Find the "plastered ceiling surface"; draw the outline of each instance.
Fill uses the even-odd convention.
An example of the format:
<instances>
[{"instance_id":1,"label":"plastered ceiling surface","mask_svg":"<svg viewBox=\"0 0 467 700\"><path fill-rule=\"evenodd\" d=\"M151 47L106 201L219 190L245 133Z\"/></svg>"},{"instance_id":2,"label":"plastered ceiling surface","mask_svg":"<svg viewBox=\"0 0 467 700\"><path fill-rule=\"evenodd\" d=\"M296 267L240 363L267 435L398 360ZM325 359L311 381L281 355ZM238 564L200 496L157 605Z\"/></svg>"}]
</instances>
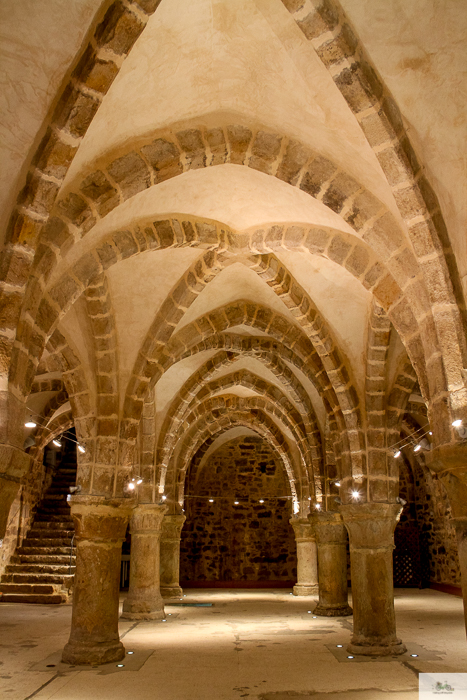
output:
<instances>
[{"instance_id":1,"label":"plastered ceiling surface","mask_svg":"<svg viewBox=\"0 0 467 700\"><path fill-rule=\"evenodd\" d=\"M404 238L407 234L390 186L356 119L320 59L280 0L163 0L129 54L84 137L59 195L75 191L85 176L158 136L183 129L241 124L297 140L332 161L378 198L391 212ZM232 246L212 270L204 262L197 274L202 283L187 281L210 244L144 252L111 265L102 276L108 286L108 305L115 330L120 413L135 376L145 338L163 304L183 280L189 290L181 303L181 317L171 328L174 346L180 336L189 354L191 347L183 334L189 326L201 345L207 338L238 335L237 359L208 377L226 380L233 372L250 371L275 388L281 388L296 408L293 379L307 396L323 433L327 422L322 384L290 359L292 350L276 341L267 348L278 357L283 351L286 371L282 377L264 366L251 349L271 341L268 324L257 320L271 312L278 314L288 333L320 335L319 342L336 349L336 357L348 370L347 390L352 383L361 400L364 395L367 345L373 296L344 266L304 249L274 251L271 267L280 279L267 275L253 256ZM445 18L436 0L417 0L408 7L397 2L342 0L342 6L397 101L421 151L427 155L428 173L434 172L461 274L467 274L465 224L465 115L460 42L465 15L449 0ZM241 165L225 164L186 172L130 197L97 222L84 236L74 228L75 241L48 279L48 290L109 235L148 222L176 218L214 222L229 229L233 237L275 224L320 227L360 242L361 234L318 198L265 173ZM8 208L27 154L40 133L40 127L60 83L72 63L99 3L72 0L70 13L63 12L63 0L40 4L43 18L32 26L37 6L27 21L28 45L11 26L11 62L4 49L7 151L3 176L10 183L3 195ZM166 368L155 386L155 436L177 402L180 390L218 350L207 348ZM91 395L96 393L95 370L100 351L94 339L86 300L82 296L60 321L59 328L83 364ZM254 319L218 331L209 315L240 300L254 308ZM318 331L310 326L281 283L284 277L309 298L319 315ZM215 391L215 398L230 396L247 402L257 397L256 389L241 385ZM392 378L404 360L405 350L392 332L389 368ZM271 420L280 430L295 461L301 461L291 430L276 414ZM27 14L29 2L21 0L11 8L11 17ZM11 88L16 70L23 89ZM12 122L16 110L23 133ZM28 58L21 68L19 46ZM189 399L196 402L201 380ZM438 87L439 106L431 108ZM248 435L249 427L234 429ZM239 347L249 347L242 357Z\"/></svg>"}]
</instances>

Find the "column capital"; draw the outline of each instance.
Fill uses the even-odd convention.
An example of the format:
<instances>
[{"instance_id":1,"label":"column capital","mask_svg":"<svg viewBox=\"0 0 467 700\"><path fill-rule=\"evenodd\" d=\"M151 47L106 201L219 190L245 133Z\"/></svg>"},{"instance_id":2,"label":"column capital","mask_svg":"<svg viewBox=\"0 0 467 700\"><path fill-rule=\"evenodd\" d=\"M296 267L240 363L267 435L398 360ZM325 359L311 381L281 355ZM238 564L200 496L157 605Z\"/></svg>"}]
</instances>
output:
<instances>
[{"instance_id":1,"label":"column capital","mask_svg":"<svg viewBox=\"0 0 467 700\"><path fill-rule=\"evenodd\" d=\"M168 508L166 505L150 504L138 504L131 513L130 528L131 534L152 534L160 532L163 520Z\"/></svg>"},{"instance_id":2,"label":"column capital","mask_svg":"<svg viewBox=\"0 0 467 700\"><path fill-rule=\"evenodd\" d=\"M319 544L340 544L347 541L347 532L341 514L337 511L322 511L313 513L308 516L316 535L317 540Z\"/></svg>"},{"instance_id":3,"label":"column capital","mask_svg":"<svg viewBox=\"0 0 467 700\"><path fill-rule=\"evenodd\" d=\"M313 525L308 519L302 518L291 518L289 522L293 528L296 540L310 541L314 541L316 538Z\"/></svg>"},{"instance_id":4,"label":"column capital","mask_svg":"<svg viewBox=\"0 0 467 700\"><path fill-rule=\"evenodd\" d=\"M134 499L122 498L107 499L101 496L74 495L68 500L75 526L76 538L108 541L124 539L128 519L136 505Z\"/></svg>"},{"instance_id":5,"label":"column capital","mask_svg":"<svg viewBox=\"0 0 467 700\"><path fill-rule=\"evenodd\" d=\"M398 504L378 503L355 504L341 505L339 509L350 536L350 547L354 549L361 548L377 549L387 547L393 547L394 530L402 512L402 506Z\"/></svg>"},{"instance_id":6,"label":"column capital","mask_svg":"<svg viewBox=\"0 0 467 700\"><path fill-rule=\"evenodd\" d=\"M180 514L174 515L166 513L162 521L162 541L175 540L179 540L181 536L181 531L186 519L186 515Z\"/></svg>"}]
</instances>

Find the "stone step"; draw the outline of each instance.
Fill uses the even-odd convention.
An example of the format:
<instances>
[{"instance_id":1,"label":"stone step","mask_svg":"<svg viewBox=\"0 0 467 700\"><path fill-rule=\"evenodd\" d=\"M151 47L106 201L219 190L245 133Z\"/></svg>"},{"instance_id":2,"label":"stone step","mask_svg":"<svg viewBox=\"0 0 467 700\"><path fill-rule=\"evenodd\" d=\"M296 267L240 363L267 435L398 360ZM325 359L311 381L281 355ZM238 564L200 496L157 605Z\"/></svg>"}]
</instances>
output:
<instances>
[{"instance_id":1,"label":"stone step","mask_svg":"<svg viewBox=\"0 0 467 700\"><path fill-rule=\"evenodd\" d=\"M39 594L47 595L48 594L52 594L56 592L56 587L52 584L17 583L0 583L0 592L4 593Z\"/></svg>"},{"instance_id":2,"label":"stone step","mask_svg":"<svg viewBox=\"0 0 467 700\"><path fill-rule=\"evenodd\" d=\"M4 593L2 596L2 602L17 603L40 604L61 604L67 602L68 599L66 595L57 593L48 595L32 594L22 594Z\"/></svg>"},{"instance_id":3,"label":"stone step","mask_svg":"<svg viewBox=\"0 0 467 700\"><path fill-rule=\"evenodd\" d=\"M34 519L34 525L45 522L49 522L66 523L67 529L71 529L69 526L73 524L73 521L69 513L70 513L69 508L67 513L63 514L54 512L50 513L46 513L36 512ZM39 526L42 527L42 525Z\"/></svg>"},{"instance_id":4,"label":"stone step","mask_svg":"<svg viewBox=\"0 0 467 700\"><path fill-rule=\"evenodd\" d=\"M70 547L73 534L69 536L58 537L56 532L53 536L53 534L49 537L37 537L31 536L29 532L23 543L23 547L30 548L43 548Z\"/></svg>"},{"instance_id":5,"label":"stone step","mask_svg":"<svg viewBox=\"0 0 467 700\"><path fill-rule=\"evenodd\" d=\"M42 573L44 574L18 573L4 573L2 577L2 583L21 583L44 584L58 584L63 585L67 584L67 587L72 584L74 578L74 574L66 574L59 575Z\"/></svg>"},{"instance_id":6,"label":"stone step","mask_svg":"<svg viewBox=\"0 0 467 700\"><path fill-rule=\"evenodd\" d=\"M58 546L54 547L44 546L31 547L27 546L22 546L16 550L15 556L33 556L37 555L44 556L48 555L51 556L69 556L72 548L69 546ZM73 553L77 550L73 547Z\"/></svg>"},{"instance_id":7,"label":"stone step","mask_svg":"<svg viewBox=\"0 0 467 700\"><path fill-rule=\"evenodd\" d=\"M56 507L58 508L41 508L36 512L35 519L39 516L45 517L56 516L61 516L65 520L70 520L70 522L73 522L70 514L70 509L68 508Z\"/></svg>"},{"instance_id":8,"label":"stone step","mask_svg":"<svg viewBox=\"0 0 467 700\"><path fill-rule=\"evenodd\" d=\"M64 575L70 574L69 572L73 573L76 567L72 564L70 568L68 565L58 564L32 563L28 563L12 564L8 564L5 570L5 574L41 574Z\"/></svg>"},{"instance_id":9,"label":"stone step","mask_svg":"<svg viewBox=\"0 0 467 700\"><path fill-rule=\"evenodd\" d=\"M73 528L69 526L70 524L69 520L59 520L55 521L42 521L34 522L33 526L30 532L33 530L56 530L54 531L60 530L69 531L73 532Z\"/></svg>"},{"instance_id":10,"label":"stone step","mask_svg":"<svg viewBox=\"0 0 467 700\"><path fill-rule=\"evenodd\" d=\"M74 565L76 557L73 553L70 557L70 554L57 555L43 554L14 554L10 560L10 565L15 564L35 564L58 565L69 565L70 563Z\"/></svg>"}]
</instances>

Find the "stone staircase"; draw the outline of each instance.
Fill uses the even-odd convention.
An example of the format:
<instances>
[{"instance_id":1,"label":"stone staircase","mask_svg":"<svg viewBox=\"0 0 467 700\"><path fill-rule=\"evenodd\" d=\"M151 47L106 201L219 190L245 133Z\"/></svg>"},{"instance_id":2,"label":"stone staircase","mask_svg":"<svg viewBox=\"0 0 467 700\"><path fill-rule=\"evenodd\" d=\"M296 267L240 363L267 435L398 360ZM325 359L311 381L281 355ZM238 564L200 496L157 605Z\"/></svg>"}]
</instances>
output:
<instances>
[{"instance_id":1,"label":"stone staircase","mask_svg":"<svg viewBox=\"0 0 467 700\"><path fill-rule=\"evenodd\" d=\"M75 570L75 556L71 546L74 529L69 507L66 500L70 487L76 484L76 452L74 443L67 441L60 467L55 472L51 484L37 510L31 527L21 547L17 548L0 581L1 601L8 602L47 604L59 604L69 601Z\"/></svg>"}]
</instances>

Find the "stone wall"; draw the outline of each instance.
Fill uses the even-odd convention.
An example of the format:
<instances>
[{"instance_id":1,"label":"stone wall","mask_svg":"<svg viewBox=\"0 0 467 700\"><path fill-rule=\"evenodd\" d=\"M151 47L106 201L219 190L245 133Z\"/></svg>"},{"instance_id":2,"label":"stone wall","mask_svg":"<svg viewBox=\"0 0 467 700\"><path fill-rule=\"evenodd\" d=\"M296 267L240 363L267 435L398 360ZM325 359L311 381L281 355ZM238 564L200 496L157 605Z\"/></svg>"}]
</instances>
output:
<instances>
[{"instance_id":1,"label":"stone wall","mask_svg":"<svg viewBox=\"0 0 467 700\"><path fill-rule=\"evenodd\" d=\"M50 450L46 448L45 453L38 449L36 457L32 457L29 472L23 479L16 498L12 504L8 517L6 530L3 540L0 545L0 577L3 573L16 548L21 545L23 540L31 526L35 512L44 492L49 486L55 466L56 450Z\"/></svg>"},{"instance_id":2,"label":"stone wall","mask_svg":"<svg viewBox=\"0 0 467 700\"><path fill-rule=\"evenodd\" d=\"M410 465L406 460L400 462L400 497L408 502L404 507L395 533L396 551L404 548L409 555L414 556L413 539L418 538L421 584L428 587L430 582L447 584L460 586L460 573L455 528L450 524L451 512L446 490L435 474L431 473L419 460L414 459ZM412 584L418 583L413 579Z\"/></svg>"},{"instance_id":3,"label":"stone wall","mask_svg":"<svg viewBox=\"0 0 467 700\"><path fill-rule=\"evenodd\" d=\"M296 581L296 547L292 528L288 522L291 515L291 499L277 499L289 495L285 471L282 463L264 440L254 437L246 437L233 440L222 446L209 457L201 470L191 467L187 479L185 508L187 519L182 531L181 550L181 581ZM240 505L233 504L236 499Z\"/></svg>"}]
</instances>

